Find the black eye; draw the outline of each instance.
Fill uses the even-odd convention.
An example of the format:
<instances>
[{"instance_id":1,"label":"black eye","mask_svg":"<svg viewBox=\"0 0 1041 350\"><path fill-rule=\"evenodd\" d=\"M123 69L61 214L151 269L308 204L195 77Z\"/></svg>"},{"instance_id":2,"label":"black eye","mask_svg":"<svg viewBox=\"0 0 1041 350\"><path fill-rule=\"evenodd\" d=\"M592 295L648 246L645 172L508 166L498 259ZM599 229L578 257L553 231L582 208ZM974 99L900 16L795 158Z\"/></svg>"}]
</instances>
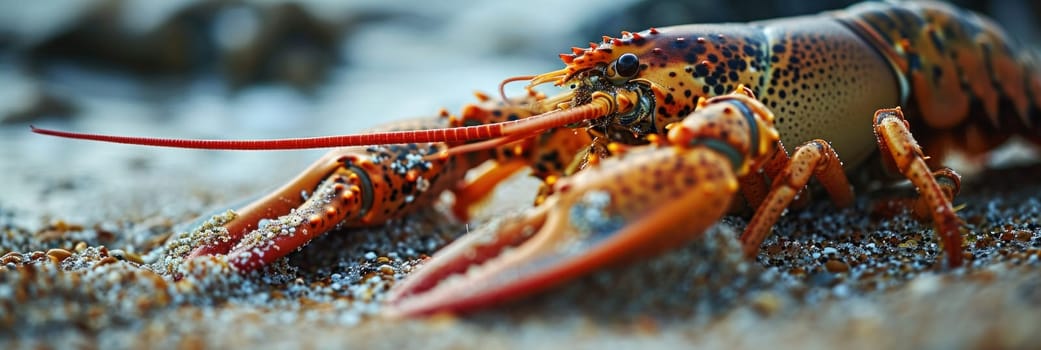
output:
<instances>
[{"instance_id":1,"label":"black eye","mask_svg":"<svg viewBox=\"0 0 1041 350\"><path fill-rule=\"evenodd\" d=\"M615 67L616 71L618 75L626 77L630 77L634 76L638 72L640 64L639 63L639 58L635 54L631 53L626 53L619 57L616 62Z\"/></svg>"}]
</instances>

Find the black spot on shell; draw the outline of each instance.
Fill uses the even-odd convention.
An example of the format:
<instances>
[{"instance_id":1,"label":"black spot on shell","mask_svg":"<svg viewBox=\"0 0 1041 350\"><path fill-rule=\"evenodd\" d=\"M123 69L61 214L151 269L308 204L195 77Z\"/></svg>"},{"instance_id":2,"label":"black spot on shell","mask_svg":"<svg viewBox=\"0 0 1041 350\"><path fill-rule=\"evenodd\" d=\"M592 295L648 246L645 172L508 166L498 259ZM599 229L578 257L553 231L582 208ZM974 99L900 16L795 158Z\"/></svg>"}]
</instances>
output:
<instances>
[{"instance_id":1,"label":"black spot on shell","mask_svg":"<svg viewBox=\"0 0 1041 350\"><path fill-rule=\"evenodd\" d=\"M708 67L706 64L697 64L694 68L694 77L704 77L708 75L709 74Z\"/></svg>"},{"instance_id":2,"label":"black spot on shell","mask_svg":"<svg viewBox=\"0 0 1041 350\"><path fill-rule=\"evenodd\" d=\"M669 115L667 109L663 106L659 106L658 110L658 114L664 117L669 117Z\"/></svg>"},{"instance_id":3,"label":"black spot on shell","mask_svg":"<svg viewBox=\"0 0 1041 350\"><path fill-rule=\"evenodd\" d=\"M683 38L676 38L672 43L672 47L676 49L683 49L688 47L689 46L689 42Z\"/></svg>"},{"instance_id":4,"label":"black spot on shell","mask_svg":"<svg viewBox=\"0 0 1041 350\"><path fill-rule=\"evenodd\" d=\"M687 63L697 63L698 61L698 57L697 53L689 52L685 54L684 59Z\"/></svg>"},{"instance_id":5,"label":"black spot on shell","mask_svg":"<svg viewBox=\"0 0 1041 350\"><path fill-rule=\"evenodd\" d=\"M744 45L743 47L743 51L745 55L751 56L755 56L756 54L756 52L755 48L749 45Z\"/></svg>"},{"instance_id":6,"label":"black spot on shell","mask_svg":"<svg viewBox=\"0 0 1041 350\"><path fill-rule=\"evenodd\" d=\"M707 48L704 44L700 43L697 43L690 51L696 55L698 55L703 54L707 52Z\"/></svg>"}]
</instances>

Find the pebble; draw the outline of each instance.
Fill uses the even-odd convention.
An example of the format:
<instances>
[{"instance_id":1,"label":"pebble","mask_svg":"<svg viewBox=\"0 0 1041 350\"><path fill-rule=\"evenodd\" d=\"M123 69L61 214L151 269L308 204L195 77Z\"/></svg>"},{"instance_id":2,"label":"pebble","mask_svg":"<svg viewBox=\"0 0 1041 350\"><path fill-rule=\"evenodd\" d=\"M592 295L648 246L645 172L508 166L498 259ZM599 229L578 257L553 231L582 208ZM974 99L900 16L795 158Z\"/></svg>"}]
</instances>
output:
<instances>
[{"instance_id":1,"label":"pebble","mask_svg":"<svg viewBox=\"0 0 1041 350\"><path fill-rule=\"evenodd\" d=\"M782 306L781 299L776 294L769 292L764 292L753 297L751 307L761 315L766 317L771 316L777 312Z\"/></svg>"},{"instance_id":2,"label":"pebble","mask_svg":"<svg viewBox=\"0 0 1041 350\"><path fill-rule=\"evenodd\" d=\"M0 263L13 266L21 263L23 258L21 254L17 252L9 252L0 258Z\"/></svg>"},{"instance_id":3,"label":"pebble","mask_svg":"<svg viewBox=\"0 0 1041 350\"><path fill-rule=\"evenodd\" d=\"M835 273L844 273L849 271L849 265L844 262L840 260L833 259L829 259L825 264L826 269L830 272Z\"/></svg>"},{"instance_id":4,"label":"pebble","mask_svg":"<svg viewBox=\"0 0 1041 350\"><path fill-rule=\"evenodd\" d=\"M117 261L119 260L114 257L110 256L106 256L100 260L95 263L94 266L95 268L114 263L119 262Z\"/></svg>"},{"instance_id":5,"label":"pebble","mask_svg":"<svg viewBox=\"0 0 1041 350\"><path fill-rule=\"evenodd\" d=\"M65 249L55 248L47 251L46 255L53 258L57 260L57 262L61 262L70 257L73 254Z\"/></svg>"},{"instance_id":6,"label":"pebble","mask_svg":"<svg viewBox=\"0 0 1041 350\"><path fill-rule=\"evenodd\" d=\"M143 264L144 262L140 256L136 254L127 252L121 249L114 249L109 251L110 255L120 260L129 261L138 264Z\"/></svg>"}]
</instances>

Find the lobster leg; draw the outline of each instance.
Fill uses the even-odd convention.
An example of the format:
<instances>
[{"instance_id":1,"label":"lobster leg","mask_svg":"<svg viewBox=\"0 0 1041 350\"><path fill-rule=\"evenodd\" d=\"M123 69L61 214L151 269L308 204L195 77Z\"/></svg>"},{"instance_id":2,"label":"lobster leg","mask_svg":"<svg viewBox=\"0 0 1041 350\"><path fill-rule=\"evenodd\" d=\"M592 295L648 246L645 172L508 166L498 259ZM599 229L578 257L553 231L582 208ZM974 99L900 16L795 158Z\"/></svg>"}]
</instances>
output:
<instances>
[{"instance_id":1,"label":"lobster leg","mask_svg":"<svg viewBox=\"0 0 1041 350\"><path fill-rule=\"evenodd\" d=\"M819 139L808 142L797 148L784 170L773 179L772 189L755 213L741 237L745 253L750 256L754 256L773 225L792 201L806 185L812 176L817 178L837 206L844 207L851 205L853 200L853 192L837 155L828 142ZM783 147L774 152L784 152Z\"/></svg>"},{"instance_id":2,"label":"lobster leg","mask_svg":"<svg viewBox=\"0 0 1041 350\"><path fill-rule=\"evenodd\" d=\"M962 238L959 229L961 222L953 210L950 198L960 185L957 174L948 169L933 173L925 162L925 156L911 134L900 108L878 110L874 117L874 128L882 154L918 189L920 197L918 206L922 206L930 215L947 256L947 266L956 267L962 265Z\"/></svg>"},{"instance_id":3,"label":"lobster leg","mask_svg":"<svg viewBox=\"0 0 1041 350\"><path fill-rule=\"evenodd\" d=\"M468 218L470 207L483 199L493 192L494 187L518 171L526 167L531 168L531 175L544 181L535 200L536 205L542 202L552 191L552 186L559 178L573 174L579 170L577 162L566 163L566 159L576 159L588 149L592 139L588 133L578 132L565 128L558 128L499 149L495 157L497 161L495 165L488 169L471 182L463 184L453 190L457 198L452 209L457 218L464 220Z\"/></svg>"},{"instance_id":4,"label":"lobster leg","mask_svg":"<svg viewBox=\"0 0 1041 350\"><path fill-rule=\"evenodd\" d=\"M770 188L768 180L776 178L790 161L789 155L779 140L776 149L777 149L762 167L762 172L750 172L739 178L739 182L741 186L741 192L749 207L757 209L766 198Z\"/></svg>"},{"instance_id":5,"label":"lobster leg","mask_svg":"<svg viewBox=\"0 0 1041 350\"><path fill-rule=\"evenodd\" d=\"M526 167L531 168L531 175L544 181L535 200L536 205L540 203L552 192L552 186L558 178L570 175L579 170L576 162L566 163L566 159L575 159L587 149L592 140L587 133L573 131L566 128L558 128L502 148L496 156L497 162L474 180L453 190L457 198L452 209L457 218L464 220L469 217L469 208L493 192L494 187L518 171Z\"/></svg>"},{"instance_id":6,"label":"lobster leg","mask_svg":"<svg viewBox=\"0 0 1041 350\"><path fill-rule=\"evenodd\" d=\"M944 196L949 201L953 200L960 190L960 175L953 170L945 167L935 171L932 173ZM932 220L933 207L926 196L918 196L910 206L915 217L920 220Z\"/></svg>"},{"instance_id":7,"label":"lobster leg","mask_svg":"<svg viewBox=\"0 0 1041 350\"><path fill-rule=\"evenodd\" d=\"M475 204L480 202L493 192L496 186L525 167L526 163L519 159L502 162L498 162L487 169L472 181L462 184L451 191L455 194L455 201L452 207L452 211L456 218L463 221L468 221L470 214L469 209Z\"/></svg>"},{"instance_id":8,"label":"lobster leg","mask_svg":"<svg viewBox=\"0 0 1041 350\"><path fill-rule=\"evenodd\" d=\"M910 207L911 213L915 219L923 221L931 221L933 211L926 197L922 196L918 196L914 198L896 198L884 200L875 203L873 210L874 215L887 216L892 216ZM953 200L960 190L960 175L949 168L944 167L933 172L933 175L945 196L949 200Z\"/></svg>"}]
</instances>

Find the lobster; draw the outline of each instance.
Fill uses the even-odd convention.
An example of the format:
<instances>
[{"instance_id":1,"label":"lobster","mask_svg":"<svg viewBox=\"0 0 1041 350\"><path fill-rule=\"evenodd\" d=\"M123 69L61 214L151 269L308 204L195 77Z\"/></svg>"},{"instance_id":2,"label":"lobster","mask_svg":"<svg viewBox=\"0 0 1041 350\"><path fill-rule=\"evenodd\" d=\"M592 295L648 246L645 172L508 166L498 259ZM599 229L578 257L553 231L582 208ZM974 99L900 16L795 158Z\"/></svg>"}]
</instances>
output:
<instances>
[{"instance_id":1,"label":"lobster","mask_svg":"<svg viewBox=\"0 0 1041 350\"><path fill-rule=\"evenodd\" d=\"M225 226L227 236L200 246L191 255L229 254L229 262L243 270L255 269L285 255L334 227L374 224L430 202L444 189L458 193L454 212L461 214L509 174L528 166L544 181L533 209L471 233L439 251L423 267L399 283L387 298L387 314L406 316L468 310L531 294L602 267L654 255L698 236L733 207L738 193L755 212L740 239L747 255L754 256L773 225L814 177L838 207L850 205L854 196L845 169L872 167L887 180L907 178L920 194L908 205L932 223L943 247L946 266L953 268L963 264L961 221L950 204L960 187L959 174L941 166L945 155L955 150L979 157L1017 135L1041 146L1041 76L1036 59L1011 41L995 23L979 15L939 2L862 3L837 12L740 24L686 25L627 32L560 55L565 68L539 75L511 78L502 82L529 81L527 97L503 98L464 107L460 117L448 116L389 131L299 139L261 140L206 140L160 139L78 133L33 128L38 133L73 138L146 145L211 149L284 149L337 147L289 184L240 210L240 215ZM460 183L467 170L490 159L496 165L470 183ZM568 90L548 98L530 88L549 82ZM258 228L259 219L281 216L275 225Z\"/></svg>"}]
</instances>

